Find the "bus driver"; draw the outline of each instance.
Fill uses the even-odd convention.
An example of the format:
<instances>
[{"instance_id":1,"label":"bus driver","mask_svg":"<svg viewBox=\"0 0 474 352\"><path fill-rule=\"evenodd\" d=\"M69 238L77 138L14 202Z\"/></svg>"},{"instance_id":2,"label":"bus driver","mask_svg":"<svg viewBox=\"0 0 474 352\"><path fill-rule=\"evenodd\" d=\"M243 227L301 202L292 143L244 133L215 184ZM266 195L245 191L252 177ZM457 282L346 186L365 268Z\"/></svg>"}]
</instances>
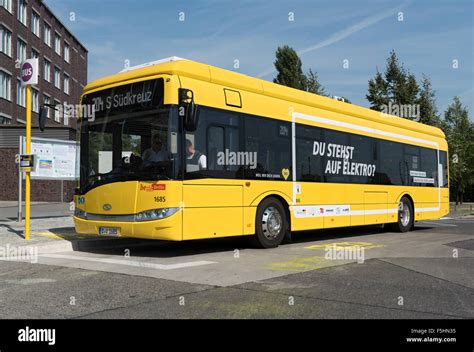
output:
<instances>
[{"instance_id":1,"label":"bus driver","mask_svg":"<svg viewBox=\"0 0 474 352\"><path fill-rule=\"evenodd\" d=\"M158 134L154 134L152 141L152 145L151 148L145 150L143 154L143 160L146 162L160 162L169 160L169 154L167 150L163 148L163 143L160 136Z\"/></svg>"}]
</instances>

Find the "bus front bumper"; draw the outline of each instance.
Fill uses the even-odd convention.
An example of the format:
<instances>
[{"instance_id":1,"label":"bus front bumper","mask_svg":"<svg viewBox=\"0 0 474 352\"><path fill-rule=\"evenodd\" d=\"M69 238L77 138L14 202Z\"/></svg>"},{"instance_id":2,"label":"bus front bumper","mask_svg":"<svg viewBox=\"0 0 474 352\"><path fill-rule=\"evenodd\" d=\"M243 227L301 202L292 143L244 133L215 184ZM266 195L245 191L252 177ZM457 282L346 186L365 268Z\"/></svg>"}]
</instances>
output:
<instances>
[{"instance_id":1,"label":"bus front bumper","mask_svg":"<svg viewBox=\"0 0 474 352\"><path fill-rule=\"evenodd\" d=\"M149 239L177 241L182 241L182 212L179 212L167 218L156 220L137 222L124 222L116 221L94 220L88 220L74 216L75 231L80 234L96 235L100 237L123 237Z\"/></svg>"}]
</instances>

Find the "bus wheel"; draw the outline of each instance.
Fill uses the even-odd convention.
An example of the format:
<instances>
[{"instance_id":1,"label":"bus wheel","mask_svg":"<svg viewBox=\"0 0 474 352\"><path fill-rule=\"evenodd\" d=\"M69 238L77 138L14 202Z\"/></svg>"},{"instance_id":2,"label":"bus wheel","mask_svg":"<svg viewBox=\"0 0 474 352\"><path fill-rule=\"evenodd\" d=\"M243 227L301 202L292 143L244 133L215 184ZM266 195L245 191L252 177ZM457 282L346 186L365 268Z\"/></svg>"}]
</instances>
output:
<instances>
[{"instance_id":1,"label":"bus wheel","mask_svg":"<svg viewBox=\"0 0 474 352\"><path fill-rule=\"evenodd\" d=\"M288 222L286 217L286 213L284 208L280 201L275 198L270 197L261 202L257 209L256 222L256 233L253 237L252 241L257 247L264 248L273 248L278 246L282 241L289 230Z\"/></svg>"},{"instance_id":2,"label":"bus wheel","mask_svg":"<svg viewBox=\"0 0 474 352\"><path fill-rule=\"evenodd\" d=\"M414 224L414 210L410 200L406 197L402 197L399 204L398 215L398 222L392 225L394 230L400 232L406 232L412 229Z\"/></svg>"}]
</instances>

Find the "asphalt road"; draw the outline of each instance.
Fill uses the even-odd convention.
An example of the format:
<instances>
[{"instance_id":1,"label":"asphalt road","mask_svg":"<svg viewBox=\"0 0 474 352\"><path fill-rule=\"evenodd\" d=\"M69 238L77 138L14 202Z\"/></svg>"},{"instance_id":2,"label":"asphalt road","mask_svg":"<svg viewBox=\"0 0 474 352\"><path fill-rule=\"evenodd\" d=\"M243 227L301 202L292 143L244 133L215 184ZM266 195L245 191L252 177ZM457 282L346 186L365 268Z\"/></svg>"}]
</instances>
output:
<instances>
[{"instance_id":1,"label":"asphalt road","mask_svg":"<svg viewBox=\"0 0 474 352\"><path fill-rule=\"evenodd\" d=\"M246 239L225 239L179 243L157 242L128 243L107 249L99 245L78 251L66 251L39 255L38 263L11 261L0 261L0 318L294 318L439 318L474 318L474 219L450 219L418 223L415 231L404 234L387 232L378 228L354 228L307 232L294 235L293 242L270 250L249 249Z\"/></svg>"}]
</instances>

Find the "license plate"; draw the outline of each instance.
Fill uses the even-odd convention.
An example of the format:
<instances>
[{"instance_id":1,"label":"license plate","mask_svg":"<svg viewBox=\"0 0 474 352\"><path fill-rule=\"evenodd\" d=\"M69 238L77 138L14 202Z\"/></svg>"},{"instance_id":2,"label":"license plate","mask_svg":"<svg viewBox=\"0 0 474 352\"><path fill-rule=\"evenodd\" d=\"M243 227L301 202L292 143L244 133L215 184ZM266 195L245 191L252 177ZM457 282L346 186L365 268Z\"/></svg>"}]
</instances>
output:
<instances>
[{"instance_id":1,"label":"license plate","mask_svg":"<svg viewBox=\"0 0 474 352\"><path fill-rule=\"evenodd\" d=\"M120 234L120 228L101 227L100 227L99 228L99 235L108 236L119 236Z\"/></svg>"}]
</instances>

